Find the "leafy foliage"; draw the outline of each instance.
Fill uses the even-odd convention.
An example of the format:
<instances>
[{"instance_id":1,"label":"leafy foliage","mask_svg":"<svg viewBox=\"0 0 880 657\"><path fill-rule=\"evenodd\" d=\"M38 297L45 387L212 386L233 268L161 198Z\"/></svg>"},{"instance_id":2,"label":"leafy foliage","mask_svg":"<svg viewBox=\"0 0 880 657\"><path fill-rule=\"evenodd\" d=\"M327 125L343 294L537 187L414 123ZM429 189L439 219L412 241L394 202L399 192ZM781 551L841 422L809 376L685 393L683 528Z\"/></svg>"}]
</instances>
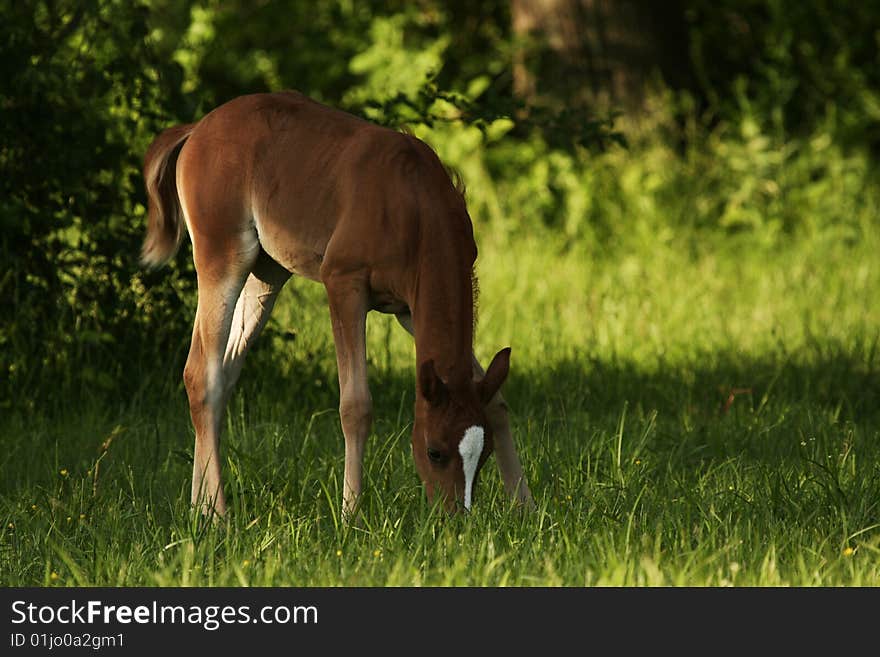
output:
<instances>
[{"instance_id":1,"label":"leafy foliage","mask_svg":"<svg viewBox=\"0 0 880 657\"><path fill-rule=\"evenodd\" d=\"M90 3L21 2L4 7L0 45L0 144L0 252L4 264L0 290L0 370L4 386L14 391L50 373L75 372L84 384L111 385L112 376L82 365L74 370L72 360L90 352L121 349L143 339L162 344L182 328L177 307L192 285L173 276L162 289L146 290L137 266L144 210L139 160L151 136L165 118L183 110L178 69L157 59L148 41L148 7L121 1L104 0Z\"/></svg>"},{"instance_id":2,"label":"leafy foliage","mask_svg":"<svg viewBox=\"0 0 880 657\"><path fill-rule=\"evenodd\" d=\"M383 124L408 128L433 145L445 161L463 174L474 221L508 237L547 233L567 248L582 247L599 257L655 240L754 240L761 245L783 245L788 240L830 235L853 244L874 227L878 205L875 160L880 137L880 66L875 5L785 0L728 1L682 0L665 5L662 24L687 45L657 42L676 57L658 57L658 74L667 84L636 113L588 113L578 99L577 80L546 79L539 103L514 92L512 65L520 48L553 49L551 41L525 44L513 30L513 5L505 0L482 2L328 1L114 0L6 0L0 36L0 404L61 386L118 389L125 381L121 354L178 358L185 349L194 300L194 279L186 247L169 271L146 273L137 264L145 211L139 160L153 136L167 125L196 119L220 103L240 94L290 87ZM627 11L645 5L635 0L618 6ZM553 60L541 54L538 74ZM667 60L687 70L669 71Z\"/></svg>"},{"instance_id":3,"label":"leafy foliage","mask_svg":"<svg viewBox=\"0 0 880 657\"><path fill-rule=\"evenodd\" d=\"M880 11L875 3L835 2L831 0L762 0L751 2L732 0L689 0L685 15L690 26L692 65L706 104L726 118L733 118L745 111L759 116L777 129L797 133L810 132L830 118L835 136L849 146L870 143L876 150L880 145L880 35L877 28Z\"/></svg>"}]
</instances>

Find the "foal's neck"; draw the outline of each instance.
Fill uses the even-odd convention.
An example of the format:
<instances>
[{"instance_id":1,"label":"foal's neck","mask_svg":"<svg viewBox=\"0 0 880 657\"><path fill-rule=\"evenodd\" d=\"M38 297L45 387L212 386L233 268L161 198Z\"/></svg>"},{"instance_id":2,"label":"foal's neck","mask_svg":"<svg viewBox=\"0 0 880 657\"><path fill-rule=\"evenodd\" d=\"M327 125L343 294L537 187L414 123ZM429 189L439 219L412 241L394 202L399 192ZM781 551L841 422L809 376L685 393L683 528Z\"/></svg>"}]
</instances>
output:
<instances>
[{"instance_id":1,"label":"foal's neck","mask_svg":"<svg viewBox=\"0 0 880 657\"><path fill-rule=\"evenodd\" d=\"M454 258L445 262L439 261L424 262L420 267L413 301L411 307L418 365L432 358L439 376L449 385L462 384L472 379L472 363L474 308L474 286L471 267L465 264L463 258Z\"/></svg>"}]
</instances>

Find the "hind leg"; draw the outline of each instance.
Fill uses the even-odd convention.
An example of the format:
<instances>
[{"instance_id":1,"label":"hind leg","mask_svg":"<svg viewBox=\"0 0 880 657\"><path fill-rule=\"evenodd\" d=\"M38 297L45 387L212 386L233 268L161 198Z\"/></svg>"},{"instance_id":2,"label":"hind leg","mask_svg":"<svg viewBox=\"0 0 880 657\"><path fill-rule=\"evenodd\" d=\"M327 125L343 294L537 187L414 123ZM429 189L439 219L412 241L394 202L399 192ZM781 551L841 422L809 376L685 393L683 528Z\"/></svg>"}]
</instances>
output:
<instances>
[{"instance_id":1,"label":"hind leg","mask_svg":"<svg viewBox=\"0 0 880 657\"><path fill-rule=\"evenodd\" d=\"M268 256L264 251L260 250L259 254L239 296L234 312L223 361L224 401L227 401L240 375L246 355L267 322L279 293L291 274Z\"/></svg>"},{"instance_id":2,"label":"hind leg","mask_svg":"<svg viewBox=\"0 0 880 657\"><path fill-rule=\"evenodd\" d=\"M246 280L260 250L255 235L241 234L232 239L207 243L196 241L194 245L194 256L198 278L199 297L190 350L184 372L184 380L189 400L191 416L195 432L195 442L191 496L192 504L206 514L225 515L226 506L221 480L221 464L219 450L222 417L227 393L226 379L231 377L232 367L225 372L224 359L235 308Z\"/></svg>"}]
</instances>

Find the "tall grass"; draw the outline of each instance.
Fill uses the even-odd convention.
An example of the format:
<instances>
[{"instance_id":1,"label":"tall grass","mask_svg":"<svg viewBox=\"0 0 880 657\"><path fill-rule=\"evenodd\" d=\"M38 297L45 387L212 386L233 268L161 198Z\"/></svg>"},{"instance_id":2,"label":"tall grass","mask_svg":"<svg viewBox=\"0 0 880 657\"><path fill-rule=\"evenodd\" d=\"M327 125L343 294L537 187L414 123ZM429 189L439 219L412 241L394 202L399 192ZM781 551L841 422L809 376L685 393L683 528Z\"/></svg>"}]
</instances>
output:
<instances>
[{"instance_id":1,"label":"tall grass","mask_svg":"<svg viewBox=\"0 0 880 657\"><path fill-rule=\"evenodd\" d=\"M361 526L347 527L340 520L343 443L338 421L335 361L323 291L311 282L293 281L248 362L228 411L223 451L230 519L219 526L207 525L187 508L193 439L178 367L184 348L159 360L117 353L118 361L132 363L124 393L42 383L29 404L15 404L0 420L0 584L15 585L876 585L880 583L880 234L868 160L810 140L794 142L777 157L765 143L766 167L735 163L761 135L726 135L682 157L658 139L635 140L632 150L600 157L570 156L569 192L561 191L542 222L514 204L504 181L474 183L491 174L491 151L465 149L457 163L468 179L480 251L478 267L482 290L476 351L483 360L505 345L513 346L512 373L504 389L511 407L513 428L538 510L527 514L509 506L492 462L484 472L474 513L449 518L427 505L408 452L415 378L413 341L389 317L371 316L368 326L370 376L375 408L366 466L366 488ZM522 173L520 194L530 185L528 167Z\"/></svg>"}]
</instances>

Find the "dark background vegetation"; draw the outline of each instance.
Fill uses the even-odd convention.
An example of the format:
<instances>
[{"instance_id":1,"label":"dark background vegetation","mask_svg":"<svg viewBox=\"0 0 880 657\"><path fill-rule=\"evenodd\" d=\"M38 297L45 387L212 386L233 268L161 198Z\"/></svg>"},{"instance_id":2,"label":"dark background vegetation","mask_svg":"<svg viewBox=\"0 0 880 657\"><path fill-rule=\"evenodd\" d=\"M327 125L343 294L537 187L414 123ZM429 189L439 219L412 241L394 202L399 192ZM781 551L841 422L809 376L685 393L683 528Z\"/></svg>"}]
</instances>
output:
<instances>
[{"instance_id":1,"label":"dark background vegetation","mask_svg":"<svg viewBox=\"0 0 880 657\"><path fill-rule=\"evenodd\" d=\"M785 199L815 182L833 181L803 201L816 209L842 182L849 200L876 187L876 160L880 143L880 4L824 0L488 0L483 2L238 0L66 1L1 0L0 35L0 404L6 406L63 388L125 391L126 372L185 354L195 292L188 250L184 247L169 270L148 273L137 264L145 216L140 160L153 135L170 124L194 121L221 102L245 93L290 87L386 124L475 126L484 132L487 169L495 180L507 180L543 202L502 229L525 232L550 231L610 251L639 218L631 214L610 226L602 189L576 191L591 198L584 215L565 218L574 189L562 176L569 167L631 144L628 127L659 112L665 117L650 138L674 147L682 165L680 183L694 186L702 200L658 219L650 230L661 230L664 223L691 226L707 239L725 240L766 230L773 218L772 240L780 242L809 230L836 230L840 239L859 240L859 227L845 204L817 219L810 211L792 213ZM502 228L502 220L480 207L480 190L472 188L475 221ZM532 175L538 161L560 162L544 182ZM794 163L788 188L773 168ZM853 173L844 165L853 154L866 163ZM491 136L500 125L504 139Z\"/></svg>"}]
</instances>

